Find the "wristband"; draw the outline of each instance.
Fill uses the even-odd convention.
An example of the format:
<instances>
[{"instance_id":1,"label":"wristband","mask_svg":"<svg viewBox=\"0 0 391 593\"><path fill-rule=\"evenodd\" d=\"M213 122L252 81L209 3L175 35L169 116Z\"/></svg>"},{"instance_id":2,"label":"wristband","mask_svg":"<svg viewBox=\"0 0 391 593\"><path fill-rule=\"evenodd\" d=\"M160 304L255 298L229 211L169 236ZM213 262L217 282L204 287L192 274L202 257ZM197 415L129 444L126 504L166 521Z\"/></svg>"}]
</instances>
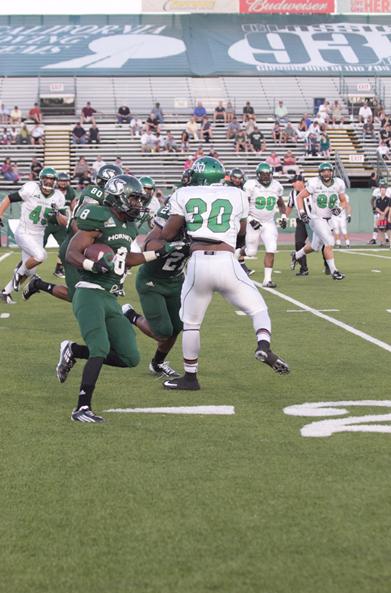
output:
<instances>
[{"instance_id":1,"label":"wristband","mask_svg":"<svg viewBox=\"0 0 391 593\"><path fill-rule=\"evenodd\" d=\"M146 262L154 261L154 260L158 259L158 256L155 251L145 251L144 253L143 251L144 258Z\"/></svg>"},{"instance_id":2,"label":"wristband","mask_svg":"<svg viewBox=\"0 0 391 593\"><path fill-rule=\"evenodd\" d=\"M82 265L83 269L90 272L93 270L94 262L91 260L87 258L85 258L82 263Z\"/></svg>"}]
</instances>

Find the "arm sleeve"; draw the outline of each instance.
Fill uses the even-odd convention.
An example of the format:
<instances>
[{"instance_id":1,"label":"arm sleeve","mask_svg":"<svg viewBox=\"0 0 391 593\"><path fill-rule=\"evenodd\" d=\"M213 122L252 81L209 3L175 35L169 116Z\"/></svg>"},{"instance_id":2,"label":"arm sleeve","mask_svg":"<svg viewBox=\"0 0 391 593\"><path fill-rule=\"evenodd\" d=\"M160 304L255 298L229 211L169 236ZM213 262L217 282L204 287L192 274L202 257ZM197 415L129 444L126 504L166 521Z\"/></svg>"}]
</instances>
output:
<instances>
[{"instance_id":1,"label":"arm sleeve","mask_svg":"<svg viewBox=\"0 0 391 593\"><path fill-rule=\"evenodd\" d=\"M8 197L11 203L15 203L18 202L23 201L22 197L20 196L19 192L13 192L8 195Z\"/></svg>"}]
</instances>

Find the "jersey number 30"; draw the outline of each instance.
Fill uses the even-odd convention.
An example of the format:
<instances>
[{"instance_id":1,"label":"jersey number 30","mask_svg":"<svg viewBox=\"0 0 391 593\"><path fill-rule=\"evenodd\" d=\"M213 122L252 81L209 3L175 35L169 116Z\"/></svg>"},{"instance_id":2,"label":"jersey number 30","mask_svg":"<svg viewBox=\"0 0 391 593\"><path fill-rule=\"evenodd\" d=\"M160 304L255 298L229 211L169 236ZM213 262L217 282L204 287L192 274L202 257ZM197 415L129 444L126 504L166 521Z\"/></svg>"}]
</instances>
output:
<instances>
[{"instance_id":1,"label":"jersey number 30","mask_svg":"<svg viewBox=\"0 0 391 593\"><path fill-rule=\"evenodd\" d=\"M230 227L230 219L233 209L232 204L227 199L216 199L210 206L210 211L208 211L208 204L200 198L191 198L186 204L186 212L191 215L191 219L188 222L188 230L191 232L197 231L206 223L207 228L214 233L219 233L226 232Z\"/></svg>"}]
</instances>

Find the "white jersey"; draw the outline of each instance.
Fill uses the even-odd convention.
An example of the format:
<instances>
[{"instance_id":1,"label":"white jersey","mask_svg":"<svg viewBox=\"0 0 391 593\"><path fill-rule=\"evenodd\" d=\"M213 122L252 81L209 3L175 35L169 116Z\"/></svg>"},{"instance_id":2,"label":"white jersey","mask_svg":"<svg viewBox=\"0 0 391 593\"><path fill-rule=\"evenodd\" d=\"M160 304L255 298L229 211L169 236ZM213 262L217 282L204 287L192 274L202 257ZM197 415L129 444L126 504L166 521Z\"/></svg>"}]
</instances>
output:
<instances>
[{"instance_id":1,"label":"white jersey","mask_svg":"<svg viewBox=\"0 0 391 593\"><path fill-rule=\"evenodd\" d=\"M331 210L335 207L339 205L339 195L345 193L345 184L342 179L335 177L331 185L328 186L324 184L320 177L315 177L308 180L306 186L307 191L310 193L309 200L310 217L331 218L332 214Z\"/></svg>"},{"instance_id":2,"label":"white jersey","mask_svg":"<svg viewBox=\"0 0 391 593\"><path fill-rule=\"evenodd\" d=\"M218 184L209 186L194 186L181 188L174 192L169 201L170 207L170 214L184 216L186 221L187 233L194 239L220 242L224 242L235 248L241 220L246 219L248 215L248 201L245 193L238 188Z\"/></svg>"},{"instance_id":3,"label":"white jersey","mask_svg":"<svg viewBox=\"0 0 391 593\"><path fill-rule=\"evenodd\" d=\"M267 186L262 185L258 180L248 180L243 187L248 197L249 205L249 213L251 217L261 222L269 222L274 221L274 216L277 209L277 201L283 194L283 187L278 181L274 180Z\"/></svg>"},{"instance_id":4,"label":"white jersey","mask_svg":"<svg viewBox=\"0 0 391 593\"><path fill-rule=\"evenodd\" d=\"M22 199L21 214L18 229L23 232L36 235L43 235L47 224L47 217L54 206L58 209L63 209L66 205L64 195L60 190L56 189L47 197L42 193L38 182L33 181L29 181L22 186L18 193Z\"/></svg>"},{"instance_id":5,"label":"white jersey","mask_svg":"<svg viewBox=\"0 0 391 593\"><path fill-rule=\"evenodd\" d=\"M380 188L375 188L372 194L372 197L376 199L380 197L381 197L381 195ZM385 197L391 198L391 188L387 188L385 193Z\"/></svg>"},{"instance_id":6,"label":"white jersey","mask_svg":"<svg viewBox=\"0 0 391 593\"><path fill-rule=\"evenodd\" d=\"M153 219L154 217L162 205L158 199L154 195L148 205L149 214Z\"/></svg>"}]
</instances>

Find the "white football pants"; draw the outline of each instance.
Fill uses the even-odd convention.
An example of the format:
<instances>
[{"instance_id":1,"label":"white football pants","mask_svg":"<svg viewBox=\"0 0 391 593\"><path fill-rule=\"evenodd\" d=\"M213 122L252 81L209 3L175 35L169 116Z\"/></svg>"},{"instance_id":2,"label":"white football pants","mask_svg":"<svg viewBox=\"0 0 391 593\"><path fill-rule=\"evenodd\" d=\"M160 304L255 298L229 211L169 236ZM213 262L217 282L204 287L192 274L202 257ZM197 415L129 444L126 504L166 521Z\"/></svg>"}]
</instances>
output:
<instances>
[{"instance_id":1,"label":"white football pants","mask_svg":"<svg viewBox=\"0 0 391 593\"><path fill-rule=\"evenodd\" d=\"M277 227L274 221L270 221L268 222L261 222L262 225L260 229L256 230L248 223L246 229L246 255L252 257L256 256L260 242L262 241L265 247L265 252L270 253L276 253L277 249L277 244L278 234Z\"/></svg>"}]
</instances>

